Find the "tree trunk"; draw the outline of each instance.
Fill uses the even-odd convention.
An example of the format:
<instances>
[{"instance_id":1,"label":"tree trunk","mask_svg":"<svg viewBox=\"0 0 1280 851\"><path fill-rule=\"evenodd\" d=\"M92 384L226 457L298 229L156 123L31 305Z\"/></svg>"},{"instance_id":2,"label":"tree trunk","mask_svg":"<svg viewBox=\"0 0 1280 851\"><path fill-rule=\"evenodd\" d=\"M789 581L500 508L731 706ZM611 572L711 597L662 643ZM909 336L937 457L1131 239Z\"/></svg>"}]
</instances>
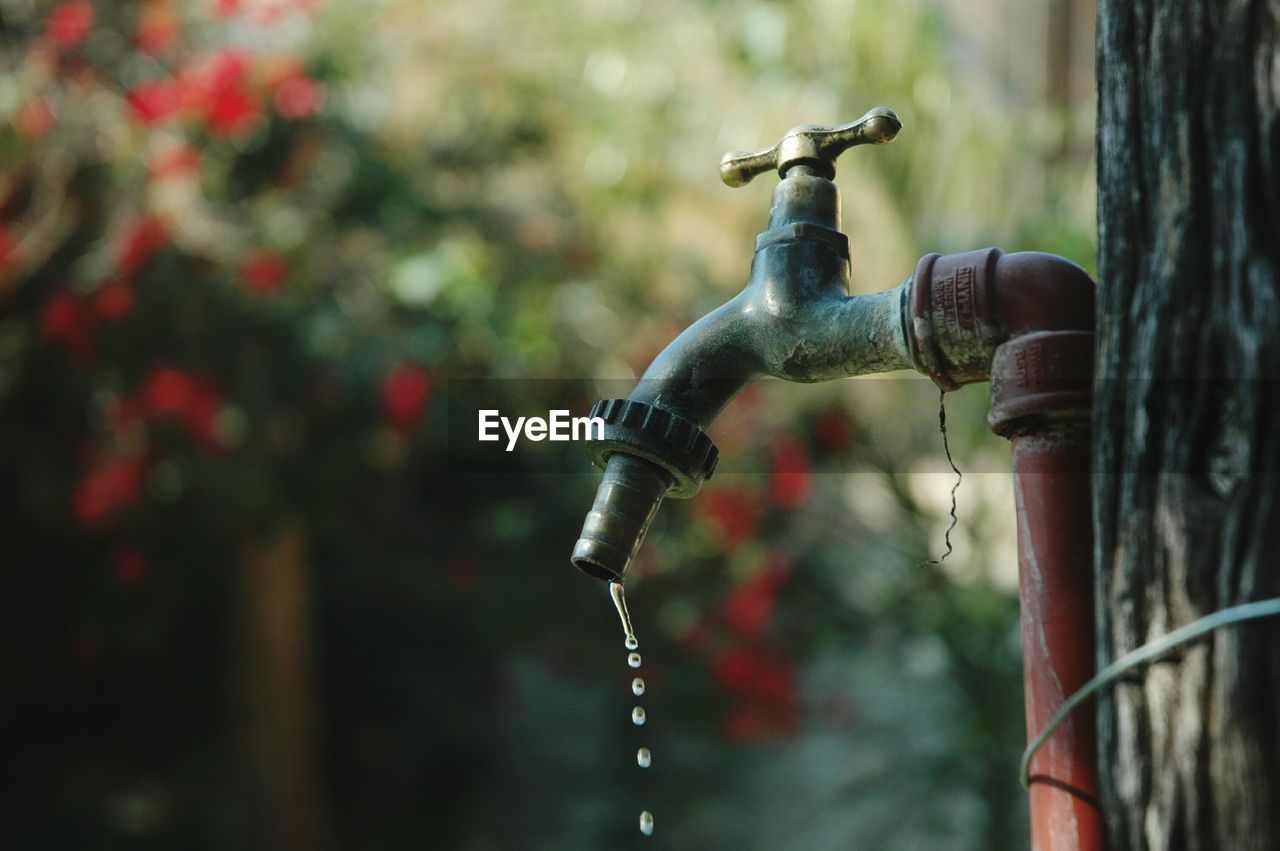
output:
<instances>
[{"instance_id":1,"label":"tree trunk","mask_svg":"<svg viewBox=\"0 0 1280 851\"><path fill-rule=\"evenodd\" d=\"M236 665L240 678L238 719L243 752L251 772L262 819L263 847L287 851L314 851L331 847L321 772L316 743L308 615L310 587L304 530L291 526L243 547L241 566L244 592Z\"/></svg>"},{"instance_id":2,"label":"tree trunk","mask_svg":"<svg viewBox=\"0 0 1280 851\"><path fill-rule=\"evenodd\" d=\"M1099 372L1095 405L1095 518L1101 663L1201 616L1241 602L1280 595L1280 402L1280 291L1280 1L1272 0L1102 0L1098 18ZM1219 630L1166 660L1139 671L1100 700L1099 720L1103 797L1113 849L1280 849L1280 623L1273 619Z\"/></svg>"}]
</instances>

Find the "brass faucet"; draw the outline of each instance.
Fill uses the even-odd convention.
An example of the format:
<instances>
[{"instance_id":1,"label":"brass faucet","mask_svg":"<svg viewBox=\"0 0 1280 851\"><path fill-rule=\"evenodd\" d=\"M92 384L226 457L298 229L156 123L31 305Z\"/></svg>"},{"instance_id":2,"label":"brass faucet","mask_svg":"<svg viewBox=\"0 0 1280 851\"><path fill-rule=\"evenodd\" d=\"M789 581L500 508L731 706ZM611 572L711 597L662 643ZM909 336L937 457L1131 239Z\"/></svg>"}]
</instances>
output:
<instances>
[{"instance_id":1,"label":"brass faucet","mask_svg":"<svg viewBox=\"0 0 1280 851\"><path fill-rule=\"evenodd\" d=\"M775 191L768 229L758 237L750 277L742 292L689 327L655 359L627 400L603 400L591 413L606 420L604 440L588 443L593 460L605 469L605 477L571 558L576 567L601 579L618 579L625 573L663 496L692 497L714 470L718 453L705 431L731 398L754 378L765 374L803 383L911 367L903 310L904 289L850 298L848 238L840 231L840 195L834 180L836 158L851 146L889 142L902 126L895 112L882 106L841 127L796 126L774 147L757 153L726 153L720 167L721 178L730 186L742 186L758 175L775 168L781 179Z\"/></svg>"}]
</instances>

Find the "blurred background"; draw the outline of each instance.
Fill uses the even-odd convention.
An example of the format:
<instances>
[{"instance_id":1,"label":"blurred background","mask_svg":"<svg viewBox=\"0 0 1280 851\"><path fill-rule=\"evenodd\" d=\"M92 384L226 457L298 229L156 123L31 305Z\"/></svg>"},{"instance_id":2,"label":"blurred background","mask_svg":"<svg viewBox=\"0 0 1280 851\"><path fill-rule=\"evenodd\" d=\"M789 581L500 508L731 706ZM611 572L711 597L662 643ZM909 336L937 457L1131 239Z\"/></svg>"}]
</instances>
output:
<instances>
[{"instance_id":1,"label":"blurred background","mask_svg":"<svg viewBox=\"0 0 1280 851\"><path fill-rule=\"evenodd\" d=\"M742 287L775 179L730 191L717 177L723 151L767 147L795 123L843 123L882 103L899 111L906 128L892 145L848 152L839 165L856 292L896 286L924 253L997 246L1060 252L1093 271L1093 0L467 0L153 0L142 2L0 0L0 711L0 846L25 849L1026 848L1026 815L1016 764L1024 736L1008 447L986 430L984 385L947 396L950 445L962 471L954 554L939 565L953 482L938 433L936 389L907 375L801 387L766 381L745 392L713 427L721 469L696 500L665 503L627 588L645 660L647 726L633 728L621 630L603 584L573 571L567 558L599 479L584 459L573 473L518 453L504 470L468 473L466 446L447 442L451 382L483 380L506 414L586 407L636 375L679 330ZM640 810L656 814L654 837L639 836ZM641 743L654 752L650 770L634 764Z\"/></svg>"}]
</instances>

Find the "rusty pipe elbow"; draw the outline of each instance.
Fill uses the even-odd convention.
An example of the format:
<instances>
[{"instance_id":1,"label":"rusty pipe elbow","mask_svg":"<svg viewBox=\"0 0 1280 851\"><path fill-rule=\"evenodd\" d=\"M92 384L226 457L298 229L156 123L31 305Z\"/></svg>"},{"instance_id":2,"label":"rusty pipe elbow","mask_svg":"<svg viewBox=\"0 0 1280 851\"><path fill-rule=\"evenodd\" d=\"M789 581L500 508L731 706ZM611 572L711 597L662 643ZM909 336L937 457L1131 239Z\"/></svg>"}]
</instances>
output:
<instances>
[{"instance_id":1,"label":"rusty pipe elbow","mask_svg":"<svg viewBox=\"0 0 1280 851\"><path fill-rule=\"evenodd\" d=\"M946 391L974 382L991 380L993 405L987 421L997 433L1008 434L1045 418L1087 420L1092 376L1095 283L1080 266L1060 256L1039 252L1002 253L999 249L991 248L951 255L928 254L920 260L911 283L909 332L914 366Z\"/></svg>"},{"instance_id":2,"label":"rusty pipe elbow","mask_svg":"<svg viewBox=\"0 0 1280 851\"><path fill-rule=\"evenodd\" d=\"M998 318L1007 339L1035 331L1094 331L1096 286L1091 277L1079 265L1058 255L1040 252L1019 252L1001 255L996 263L995 278L995 299Z\"/></svg>"}]
</instances>

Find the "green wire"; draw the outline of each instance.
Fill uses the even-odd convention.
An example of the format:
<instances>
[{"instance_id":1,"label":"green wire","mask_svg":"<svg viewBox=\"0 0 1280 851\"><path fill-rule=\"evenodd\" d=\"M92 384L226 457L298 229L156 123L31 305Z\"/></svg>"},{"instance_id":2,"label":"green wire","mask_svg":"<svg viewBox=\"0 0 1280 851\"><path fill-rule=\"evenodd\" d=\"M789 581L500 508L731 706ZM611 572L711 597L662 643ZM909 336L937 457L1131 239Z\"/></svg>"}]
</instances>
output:
<instances>
[{"instance_id":1,"label":"green wire","mask_svg":"<svg viewBox=\"0 0 1280 851\"><path fill-rule=\"evenodd\" d=\"M1280 615L1280 597L1248 603L1217 611L1190 623L1121 656L1102 670L1066 700L1046 726L1025 749L1021 763L1021 780L1024 790L1029 786L1030 761L1038 750L1078 706L1100 689L1110 684L1130 670L1157 658L1174 648L1221 627L1259 618Z\"/></svg>"}]
</instances>

